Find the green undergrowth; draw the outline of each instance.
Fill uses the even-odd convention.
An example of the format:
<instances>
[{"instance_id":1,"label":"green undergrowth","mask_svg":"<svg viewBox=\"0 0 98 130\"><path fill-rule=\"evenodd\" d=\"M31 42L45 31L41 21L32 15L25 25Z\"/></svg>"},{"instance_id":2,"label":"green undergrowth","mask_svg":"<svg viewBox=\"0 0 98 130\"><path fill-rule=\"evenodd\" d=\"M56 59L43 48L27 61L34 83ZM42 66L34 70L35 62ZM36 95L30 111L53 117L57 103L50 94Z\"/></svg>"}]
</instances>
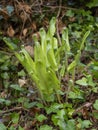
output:
<instances>
[{"instance_id":1,"label":"green undergrowth","mask_svg":"<svg viewBox=\"0 0 98 130\"><path fill-rule=\"evenodd\" d=\"M7 37L3 37L3 40L10 50L9 54L11 54L10 56L3 52L5 51L0 52L0 60L0 76L2 80L0 81L5 88L4 93L2 87L0 98L0 130L22 130L26 129L49 130L85 130L87 129L96 130L97 126L94 126L94 122L91 120L95 120L95 125L98 120L98 95L97 97L98 89L98 82L97 84L98 76L98 56L97 35L97 31L98 25L96 21L91 15L89 11L87 12L81 9L78 13L71 9L67 11L66 16L71 18L76 15L76 21L63 28L60 39L61 43L59 45L56 33L56 19L54 16L50 21L47 31L42 27L39 31L40 38L38 39L36 35L33 36L34 44L34 54L33 59L30 55L25 49L24 45L18 47L18 39L12 39ZM15 79L15 75L19 78L18 82L22 78L21 82L17 83L14 79ZM81 17L80 23L76 23L79 17ZM85 24L83 24L82 18L85 18ZM8 117L9 123L4 119ZM19 64L20 66L20 70L17 69ZM25 127L23 123L27 124ZM4 109L5 105L7 107ZM20 84L23 83L23 85Z\"/></svg>"},{"instance_id":2,"label":"green undergrowth","mask_svg":"<svg viewBox=\"0 0 98 130\"><path fill-rule=\"evenodd\" d=\"M69 65L68 60L69 59L71 54L69 40L68 33L68 29L66 28L62 31L62 35L61 42L62 40L62 45L59 46L56 37L54 36L55 32L55 27L56 19L54 18L52 18L51 22L50 20L50 25L48 30L46 34L46 32L43 28L39 30L40 34L40 44L35 35L34 38L35 43L34 50L34 61L32 58L29 54L25 49L26 48L22 47L21 48L19 52L17 52L17 45L15 45L11 39L4 37L6 38L3 38L4 41L14 53L17 58L26 70L30 76L31 78L35 83L39 92L40 96L43 101L43 102L47 101L55 101L56 97L54 96L57 95L58 102L60 103L61 101L60 97L60 93L62 93L61 88L61 82L60 80L65 74L69 79L69 83L68 81L69 87L73 87L74 87L75 77L75 71L80 62L81 53L84 48L84 44L86 39L90 33L90 31L87 31L84 35L82 40L81 41L80 46L78 51L77 49L77 53L74 57L74 59ZM61 62L63 58L63 63L61 63ZM72 85L70 86L70 81ZM69 77L69 75L71 75L70 78Z\"/></svg>"}]
</instances>

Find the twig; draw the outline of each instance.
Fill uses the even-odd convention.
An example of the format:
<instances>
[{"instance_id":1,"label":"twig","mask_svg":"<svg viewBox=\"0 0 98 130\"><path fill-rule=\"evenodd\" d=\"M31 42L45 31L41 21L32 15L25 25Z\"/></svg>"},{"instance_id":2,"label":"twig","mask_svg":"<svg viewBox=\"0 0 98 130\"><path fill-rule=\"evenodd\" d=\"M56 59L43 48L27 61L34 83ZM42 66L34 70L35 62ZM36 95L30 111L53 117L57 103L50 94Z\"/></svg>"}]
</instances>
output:
<instances>
[{"instance_id":1,"label":"twig","mask_svg":"<svg viewBox=\"0 0 98 130\"><path fill-rule=\"evenodd\" d=\"M86 107L87 108L91 107L92 105L92 103L88 102L87 102L81 106L74 111L73 115L75 115L81 110Z\"/></svg>"},{"instance_id":2,"label":"twig","mask_svg":"<svg viewBox=\"0 0 98 130\"><path fill-rule=\"evenodd\" d=\"M80 9L74 8L69 7L61 6L61 9L69 9L74 10L78 10ZM53 6L41 5L48 8L59 8L59 6ZM36 6L38 6L37 4Z\"/></svg>"},{"instance_id":3,"label":"twig","mask_svg":"<svg viewBox=\"0 0 98 130\"><path fill-rule=\"evenodd\" d=\"M31 24L32 22L30 17L24 9L23 7L22 10L25 16L24 18L26 19L23 20L23 24L21 30L20 36L21 38L22 34L25 24L27 20L27 17ZM20 2L17 0L15 0L17 4L21 6ZM25 2L22 0L23 4Z\"/></svg>"},{"instance_id":4,"label":"twig","mask_svg":"<svg viewBox=\"0 0 98 130\"><path fill-rule=\"evenodd\" d=\"M57 31L56 31L59 44L60 46L61 44L61 39L59 33L58 25L59 21L58 19L60 15L61 11L62 0L60 0L59 10L58 11L57 16L56 27Z\"/></svg>"},{"instance_id":5,"label":"twig","mask_svg":"<svg viewBox=\"0 0 98 130\"><path fill-rule=\"evenodd\" d=\"M22 110L28 111L28 110L22 107L17 107L3 111L0 112L0 116L2 114L4 114L18 110L24 109Z\"/></svg>"},{"instance_id":6,"label":"twig","mask_svg":"<svg viewBox=\"0 0 98 130\"><path fill-rule=\"evenodd\" d=\"M42 6L43 4L42 0L41 1L40 5L39 3L37 4L36 5L37 2L35 0L31 6L31 8L34 7L38 6Z\"/></svg>"},{"instance_id":7,"label":"twig","mask_svg":"<svg viewBox=\"0 0 98 130\"><path fill-rule=\"evenodd\" d=\"M42 15L42 11L41 6L42 2L41 5L38 0L38 4L40 11L41 16Z\"/></svg>"},{"instance_id":8,"label":"twig","mask_svg":"<svg viewBox=\"0 0 98 130\"><path fill-rule=\"evenodd\" d=\"M60 2L59 9L57 14L57 18L59 18L61 12L62 0L60 0Z\"/></svg>"}]
</instances>

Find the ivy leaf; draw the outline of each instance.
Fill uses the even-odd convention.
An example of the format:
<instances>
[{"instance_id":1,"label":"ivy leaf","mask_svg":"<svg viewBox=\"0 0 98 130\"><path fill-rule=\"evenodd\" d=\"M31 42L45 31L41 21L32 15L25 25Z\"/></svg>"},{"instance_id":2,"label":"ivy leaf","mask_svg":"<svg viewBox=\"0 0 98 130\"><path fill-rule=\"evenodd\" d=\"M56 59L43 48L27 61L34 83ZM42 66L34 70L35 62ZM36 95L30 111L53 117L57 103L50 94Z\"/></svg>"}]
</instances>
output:
<instances>
[{"instance_id":1,"label":"ivy leaf","mask_svg":"<svg viewBox=\"0 0 98 130\"><path fill-rule=\"evenodd\" d=\"M19 119L19 113L12 113L11 116L12 118L12 122L16 124L18 123Z\"/></svg>"},{"instance_id":2,"label":"ivy leaf","mask_svg":"<svg viewBox=\"0 0 98 130\"><path fill-rule=\"evenodd\" d=\"M97 7L98 5L98 0L90 0L92 1L88 2L86 6L90 8L95 7Z\"/></svg>"},{"instance_id":3,"label":"ivy leaf","mask_svg":"<svg viewBox=\"0 0 98 130\"><path fill-rule=\"evenodd\" d=\"M88 85L87 80L84 76L82 79L76 81L76 84L84 86L87 86Z\"/></svg>"},{"instance_id":4,"label":"ivy leaf","mask_svg":"<svg viewBox=\"0 0 98 130\"><path fill-rule=\"evenodd\" d=\"M74 15L74 12L72 10L68 10L66 13L66 16L71 17L75 16Z\"/></svg>"},{"instance_id":5,"label":"ivy leaf","mask_svg":"<svg viewBox=\"0 0 98 130\"><path fill-rule=\"evenodd\" d=\"M4 124L0 122L0 130L7 130L6 126Z\"/></svg>"},{"instance_id":6,"label":"ivy leaf","mask_svg":"<svg viewBox=\"0 0 98 130\"><path fill-rule=\"evenodd\" d=\"M93 112L94 119L95 117L98 121L98 112Z\"/></svg>"},{"instance_id":7,"label":"ivy leaf","mask_svg":"<svg viewBox=\"0 0 98 130\"><path fill-rule=\"evenodd\" d=\"M96 83L94 83L91 75L88 75L86 76L88 81L88 85L94 87L96 86Z\"/></svg>"},{"instance_id":8,"label":"ivy leaf","mask_svg":"<svg viewBox=\"0 0 98 130\"><path fill-rule=\"evenodd\" d=\"M51 126L47 125L42 125L44 126L41 126L39 130L53 130Z\"/></svg>"},{"instance_id":9,"label":"ivy leaf","mask_svg":"<svg viewBox=\"0 0 98 130\"><path fill-rule=\"evenodd\" d=\"M55 113L61 108L63 108L63 104L54 103L54 104L49 107L46 107L46 111L48 115L49 114L53 112L54 113Z\"/></svg>"},{"instance_id":10,"label":"ivy leaf","mask_svg":"<svg viewBox=\"0 0 98 130\"><path fill-rule=\"evenodd\" d=\"M19 130L23 130L25 129L20 126L19 127Z\"/></svg>"},{"instance_id":11,"label":"ivy leaf","mask_svg":"<svg viewBox=\"0 0 98 130\"><path fill-rule=\"evenodd\" d=\"M93 106L97 111L98 109L98 101L97 99L93 105Z\"/></svg>"},{"instance_id":12,"label":"ivy leaf","mask_svg":"<svg viewBox=\"0 0 98 130\"><path fill-rule=\"evenodd\" d=\"M23 89L17 84L14 84L10 85L10 87L11 88L18 91L22 91Z\"/></svg>"},{"instance_id":13,"label":"ivy leaf","mask_svg":"<svg viewBox=\"0 0 98 130\"><path fill-rule=\"evenodd\" d=\"M47 117L42 114L41 114L36 117L39 122L41 122L47 119Z\"/></svg>"},{"instance_id":14,"label":"ivy leaf","mask_svg":"<svg viewBox=\"0 0 98 130\"><path fill-rule=\"evenodd\" d=\"M69 120L67 123L66 130L76 130L75 125L75 120L71 119L73 120Z\"/></svg>"},{"instance_id":15,"label":"ivy leaf","mask_svg":"<svg viewBox=\"0 0 98 130\"><path fill-rule=\"evenodd\" d=\"M0 98L0 103L2 104L6 104L8 107L11 103L11 101L9 100L5 100L7 99Z\"/></svg>"},{"instance_id":16,"label":"ivy leaf","mask_svg":"<svg viewBox=\"0 0 98 130\"><path fill-rule=\"evenodd\" d=\"M61 120L59 119L57 123L60 128L60 130L65 130L66 124L64 121L65 120Z\"/></svg>"},{"instance_id":17,"label":"ivy leaf","mask_svg":"<svg viewBox=\"0 0 98 130\"><path fill-rule=\"evenodd\" d=\"M90 124L91 126L92 124L89 120L85 120L83 121L82 122L82 126L81 124L82 128L89 128Z\"/></svg>"}]
</instances>

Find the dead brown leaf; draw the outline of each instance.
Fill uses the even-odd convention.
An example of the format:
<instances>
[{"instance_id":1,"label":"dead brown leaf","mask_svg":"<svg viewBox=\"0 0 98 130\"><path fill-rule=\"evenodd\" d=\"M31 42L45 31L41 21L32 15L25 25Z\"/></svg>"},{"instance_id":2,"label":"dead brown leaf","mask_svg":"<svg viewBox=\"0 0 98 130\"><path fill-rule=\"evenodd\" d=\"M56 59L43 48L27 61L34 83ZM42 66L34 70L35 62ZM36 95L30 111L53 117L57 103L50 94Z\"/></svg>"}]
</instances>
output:
<instances>
[{"instance_id":1,"label":"dead brown leaf","mask_svg":"<svg viewBox=\"0 0 98 130\"><path fill-rule=\"evenodd\" d=\"M22 87L27 83L27 80L22 79L18 79L18 82L21 88Z\"/></svg>"},{"instance_id":2,"label":"dead brown leaf","mask_svg":"<svg viewBox=\"0 0 98 130\"><path fill-rule=\"evenodd\" d=\"M28 45L26 46L25 47L26 51L31 55L32 58L34 55L33 47L29 45Z\"/></svg>"},{"instance_id":3,"label":"dead brown leaf","mask_svg":"<svg viewBox=\"0 0 98 130\"><path fill-rule=\"evenodd\" d=\"M9 18L9 14L7 13L6 9L0 9L0 15L2 15L4 19L8 20L7 19Z\"/></svg>"},{"instance_id":4,"label":"dead brown leaf","mask_svg":"<svg viewBox=\"0 0 98 130\"><path fill-rule=\"evenodd\" d=\"M17 11L21 12L21 11L25 11L27 13L31 14L32 11L31 7L27 4L23 2L17 2L15 6L16 6L17 10ZM17 12L17 13L18 13L19 12Z\"/></svg>"},{"instance_id":5,"label":"dead brown leaf","mask_svg":"<svg viewBox=\"0 0 98 130\"><path fill-rule=\"evenodd\" d=\"M22 11L20 14L20 16L21 20L25 22L28 18L29 17L26 13Z\"/></svg>"},{"instance_id":6,"label":"dead brown leaf","mask_svg":"<svg viewBox=\"0 0 98 130\"><path fill-rule=\"evenodd\" d=\"M33 30L36 31L37 29L36 23L34 22L33 21L32 26Z\"/></svg>"},{"instance_id":7,"label":"dead brown leaf","mask_svg":"<svg viewBox=\"0 0 98 130\"><path fill-rule=\"evenodd\" d=\"M26 27L24 30L23 28L23 36L26 36L28 30L27 29Z\"/></svg>"},{"instance_id":8,"label":"dead brown leaf","mask_svg":"<svg viewBox=\"0 0 98 130\"><path fill-rule=\"evenodd\" d=\"M6 98L7 96L7 95L6 91L3 91L2 93L1 91L0 98Z\"/></svg>"},{"instance_id":9,"label":"dead brown leaf","mask_svg":"<svg viewBox=\"0 0 98 130\"><path fill-rule=\"evenodd\" d=\"M76 18L74 17L70 17L69 20L71 22L75 22Z\"/></svg>"},{"instance_id":10,"label":"dead brown leaf","mask_svg":"<svg viewBox=\"0 0 98 130\"><path fill-rule=\"evenodd\" d=\"M11 37L13 37L15 33L15 32L12 26L10 25L7 30L7 35Z\"/></svg>"},{"instance_id":11,"label":"dead brown leaf","mask_svg":"<svg viewBox=\"0 0 98 130\"><path fill-rule=\"evenodd\" d=\"M32 9L31 8L27 3L23 2L16 1L15 4L15 11L18 16L24 23L24 25L27 20L31 21L30 16L31 12L32 14Z\"/></svg>"}]
</instances>

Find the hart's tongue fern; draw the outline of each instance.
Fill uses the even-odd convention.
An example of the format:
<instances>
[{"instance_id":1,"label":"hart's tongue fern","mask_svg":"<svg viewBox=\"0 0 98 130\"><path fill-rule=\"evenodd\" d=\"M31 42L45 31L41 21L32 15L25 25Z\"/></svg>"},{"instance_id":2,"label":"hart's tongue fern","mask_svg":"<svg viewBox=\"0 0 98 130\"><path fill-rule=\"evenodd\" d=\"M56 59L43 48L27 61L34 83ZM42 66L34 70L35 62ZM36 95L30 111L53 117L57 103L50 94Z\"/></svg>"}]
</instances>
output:
<instances>
[{"instance_id":1,"label":"hart's tongue fern","mask_svg":"<svg viewBox=\"0 0 98 130\"><path fill-rule=\"evenodd\" d=\"M51 18L49 29L48 29L47 33L42 27L39 32L40 34L40 40L39 42L35 34L34 37L33 36L35 42L34 51L34 59L32 59L30 55L28 53L23 47L18 52L18 48L15 43L12 42L11 39L4 37L6 38L3 38L4 41L14 53L17 58L24 67L30 76L31 78L35 83L38 89L42 100L47 101L53 101L57 99L55 97L57 96L58 101L60 102L60 95L59 95L61 91L60 81L61 77L63 77L65 73L68 79L68 88L69 90L67 91L66 98L67 99L70 88L70 81L72 82L71 85L72 86L74 87L75 74L75 69L79 63L81 54L81 50L82 51L84 47L84 43L90 32L91 31L88 31L85 33L81 43L80 44L80 49L78 50L72 63L68 64L68 60L70 52L70 47L68 35L68 29L66 28L63 29L62 36L61 41L62 39L62 44L59 48L58 45L58 43L56 38L54 36L56 30L55 26L56 20L55 18ZM62 57L61 56L63 52L63 62L61 65L62 59ZM69 73L71 76L71 81L69 78ZM58 73L58 78L57 76Z\"/></svg>"},{"instance_id":2,"label":"hart's tongue fern","mask_svg":"<svg viewBox=\"0 0 98 130\"><path fill-rule=\"evenodd\" d=\"M53 101L55 96L57 95L59 102L60 100L58 92L60 89L60 84L59 80L56 75L56 71L58 70L58 65L55 56L55 51L58 49L57 40L54 36L55 30L55 25L56 19L54 18L51 19L50 24L48 32L46 33L44 29L40 29L40 34L41 42L40 44L35 36L34 39L35 43L34 52L34 60L32 59L26 50L22 47L20 52L15 51L17 50L17 46L8 38L5 38L3 39L5 42L14 53L16 57L17 57L20 62L24 67L30 76L31 78L35 83L40 93L42 99L46 101Z\"/></svg>"}]
</instances>

